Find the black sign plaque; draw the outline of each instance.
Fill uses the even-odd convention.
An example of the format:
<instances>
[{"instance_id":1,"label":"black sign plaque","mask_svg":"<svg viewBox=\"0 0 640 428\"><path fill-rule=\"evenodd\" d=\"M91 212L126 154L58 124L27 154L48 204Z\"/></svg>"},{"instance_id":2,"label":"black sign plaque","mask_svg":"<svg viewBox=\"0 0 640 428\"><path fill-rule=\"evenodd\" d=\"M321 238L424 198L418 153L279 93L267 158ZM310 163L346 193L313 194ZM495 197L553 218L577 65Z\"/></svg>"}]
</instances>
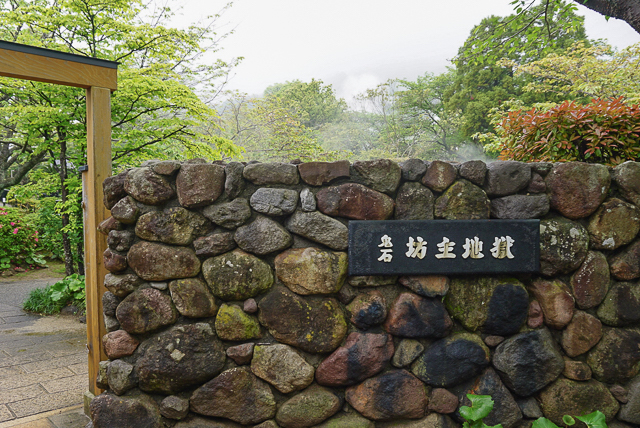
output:
<instances>
[{"instance_id":1,"label":"black sign plaque","mask_svg":"<svg viewBox=\"0 0 640 428\"><path fill-rule=\"evenodd\" d=\"M539 220L427 220L349 221L349 275L397 275L523 273L534 273L539 271Z\"/></svg>"}]
</instances>

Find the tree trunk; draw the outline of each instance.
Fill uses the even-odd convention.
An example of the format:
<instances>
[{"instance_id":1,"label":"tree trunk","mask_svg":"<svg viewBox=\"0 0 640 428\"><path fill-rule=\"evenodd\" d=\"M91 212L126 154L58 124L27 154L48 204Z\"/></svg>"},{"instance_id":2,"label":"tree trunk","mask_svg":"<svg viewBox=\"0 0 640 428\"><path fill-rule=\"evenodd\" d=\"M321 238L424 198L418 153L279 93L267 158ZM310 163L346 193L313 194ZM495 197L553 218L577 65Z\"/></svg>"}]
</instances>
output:
<instances>
[{"instance_id":1,"label":"tree trunk","mask_svg":"<svg viewBox=\"0 0 640 428\"><path fill-rule=\"evenodd\" d=\"M640 0L589 0L585 2L582 0L574 0L575 2L585 6L590 9L603 15L608 16L622 20L628 23L636 32L640 33Z\"/></svg>"},{"instance_id":2,"label":"tree trunk","mask_svg":"<svg viewBox=\"0 0 640 428\"><path fill-rule=\"evenodd\" d=\"M69 235L65 230L69 224L69 213L62 213L62 225L63 227L62 236L65 264L65 275L68 276L74 273L73 257ZM61 202L64 207L68 199L68 191L66 187L67 171L67 155L66 157L67 143L63 138L60 144L60 154L59 159L60 163L59 172L61 188Z\"/></svg>"}]
</instances>

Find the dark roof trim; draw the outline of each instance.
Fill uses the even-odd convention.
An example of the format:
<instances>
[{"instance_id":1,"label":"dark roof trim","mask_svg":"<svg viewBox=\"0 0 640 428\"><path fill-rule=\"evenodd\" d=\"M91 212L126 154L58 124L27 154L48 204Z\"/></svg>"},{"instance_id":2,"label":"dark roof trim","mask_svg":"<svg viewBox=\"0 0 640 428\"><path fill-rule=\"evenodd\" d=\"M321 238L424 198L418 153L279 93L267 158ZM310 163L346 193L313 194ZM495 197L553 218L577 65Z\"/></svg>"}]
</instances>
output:
<instances>
[{"instance_id":1,"label":"dark roof trim","mask_svg":"<svg viewBox=\"0 0 640 428\"><path fill-rule=\"evenodd\" d=\"M117 69L119 63L117 62L89 57L81 55L72 54L43 48L36 47L4 41L0 41L0 49L15 51L23 53L35 55L80 63L106 68Z\"/></svg>"}]
</instances>

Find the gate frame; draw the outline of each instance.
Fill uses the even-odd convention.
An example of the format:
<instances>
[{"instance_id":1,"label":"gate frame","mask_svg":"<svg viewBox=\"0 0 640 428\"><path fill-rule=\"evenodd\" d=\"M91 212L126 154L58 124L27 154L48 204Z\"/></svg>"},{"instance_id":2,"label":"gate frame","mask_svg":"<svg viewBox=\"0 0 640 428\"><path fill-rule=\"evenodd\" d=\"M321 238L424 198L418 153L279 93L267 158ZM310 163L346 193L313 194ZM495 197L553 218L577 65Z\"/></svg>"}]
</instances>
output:
<instances>
[{"instance_id":1,"label":"gate frame","mask_svg":"<svg viewBox=\"0 0 640 428\"><path fill-rule=\"evenodd\" d=\"M107 248L106 237L97 232L98 225L110 215L103 203L103 193L102 182L111 175L111 92L117 90L117 62L104 60L8 42L0 41L0 76L26 80L43 82L86 89L87 133L87 159L88 171L86 185L85 215L86 219L84 230L87 338L89 391L96 396L103 391L96 384L100 361L107 360L101 341L106 331L102 314L102 296L106 290L103 284L104 277L108 273L104 266L102 255Z\"/></svg>"}]
</instances>

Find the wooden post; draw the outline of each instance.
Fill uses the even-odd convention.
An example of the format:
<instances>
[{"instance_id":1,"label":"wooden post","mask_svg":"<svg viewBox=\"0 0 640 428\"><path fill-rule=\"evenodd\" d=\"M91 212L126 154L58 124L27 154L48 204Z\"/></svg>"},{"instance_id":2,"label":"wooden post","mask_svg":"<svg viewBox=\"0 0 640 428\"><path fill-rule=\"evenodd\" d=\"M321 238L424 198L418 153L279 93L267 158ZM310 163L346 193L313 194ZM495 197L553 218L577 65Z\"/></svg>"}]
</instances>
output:
<instances>
[{"instance_id":1,"label":"wooden post","mask_svg":"<svg viewBox=\"0 0 640 428\"><path fill-rule=\"evenodd\" d=\"M87 328L87 344L89 352L88 369L89 377L89 391L95 395L101 394L102 390L96 385L96 377L99 367L99 362L107 359L101 344L102 336L107 333L104 324L102 305L102 296L106 290L104 286L104 278L107 273L103 263L103 253L107 248L106 237L97 231L98 225L109 216L109 211L104 207L102 181L111 175L111 121L110 90L106 88L92 87L87 89L87 159L88 171L86 208L87 212L87 221L85 231L85 263L87 306L86 310Z\"/></svg>"}]
</instances>

